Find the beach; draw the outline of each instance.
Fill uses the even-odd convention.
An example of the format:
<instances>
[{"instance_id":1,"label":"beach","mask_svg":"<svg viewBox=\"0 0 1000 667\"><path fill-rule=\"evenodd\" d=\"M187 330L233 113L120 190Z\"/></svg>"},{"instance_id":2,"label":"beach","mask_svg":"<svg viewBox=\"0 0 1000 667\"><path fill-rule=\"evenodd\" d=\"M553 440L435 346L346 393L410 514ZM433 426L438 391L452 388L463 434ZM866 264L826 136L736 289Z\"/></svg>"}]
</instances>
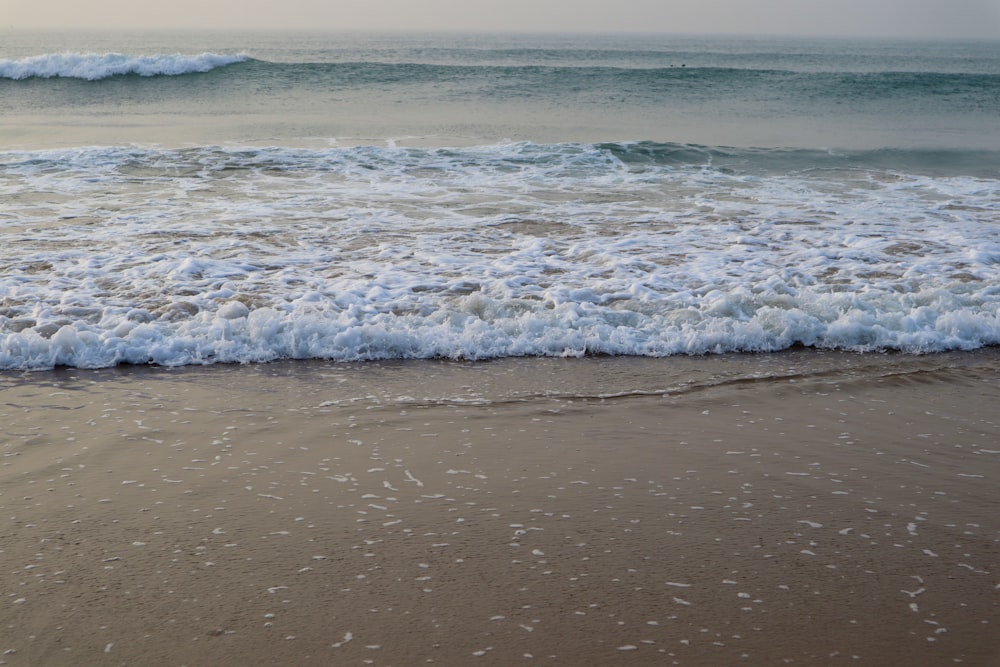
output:
<instances>
[{"instance_id":1,"label":"beach","mask_svg":"<svg viewBox=\"0 0 1000 667\"><path fill-rule=\"evenodd\" d=\"M420 665L1000 665L1000 425L1000 172L1000 49L995 41L685 35L214 30L113 31L6 30L0 57L0 665Z\"/></svg>"},{"instance_id":2,"label":"beach","mask_svg":"<svg viewBox=\"0 0 1000 667\"><path fill-rule=\"evenodd\" d=\"M0 663L11 665L525 664L592 665L866 664L989 665L1000 661L1000 580L998 574L1000 447L1000 352L991 349L920 356L792 350L781 354L662 358L506 359L484 362L426 360L356 363L293 361L264 364L5 372L0 378L0 508L3 514Z\"/></svg>"}]
</instances>

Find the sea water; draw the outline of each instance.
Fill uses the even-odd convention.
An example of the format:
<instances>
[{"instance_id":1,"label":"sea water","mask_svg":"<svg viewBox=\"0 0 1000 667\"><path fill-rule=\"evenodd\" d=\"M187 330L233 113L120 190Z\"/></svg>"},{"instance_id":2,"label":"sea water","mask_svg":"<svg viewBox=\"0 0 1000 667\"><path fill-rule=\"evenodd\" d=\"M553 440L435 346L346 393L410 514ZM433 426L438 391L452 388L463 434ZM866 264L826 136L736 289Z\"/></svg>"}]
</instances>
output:
<instances>
[{"instance_id":1,"label":"sea water","mask_svg":"<svg viewBox=\"0 0 1000 667\"><path fill-rule=\"evenodd\" d=\"M0 42L0 368L102 367L125 363L174 365L304 358L345 360L614 354L648 356L779 350L800 346L848 350L924 352L971 349L1000 344L1000 42L832 41L659 36L282 34L42 34L7 31Z\"/></svg>"}]
</instances>

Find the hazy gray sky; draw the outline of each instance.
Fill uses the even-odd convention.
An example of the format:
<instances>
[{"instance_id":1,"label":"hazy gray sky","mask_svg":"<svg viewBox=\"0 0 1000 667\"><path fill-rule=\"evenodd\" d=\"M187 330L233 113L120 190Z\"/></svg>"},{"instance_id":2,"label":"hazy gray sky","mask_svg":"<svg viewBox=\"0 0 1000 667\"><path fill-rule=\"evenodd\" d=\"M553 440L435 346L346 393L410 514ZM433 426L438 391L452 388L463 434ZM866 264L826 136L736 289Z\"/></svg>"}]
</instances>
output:
<instances>
[{"instance_id":1,"label":"hazy gray sky","mask_svg":"<svg viewBox=\"0 0 1000 667\"><path fill-rule=\"evenodd\" d=\"M29 28L64 27L99 28L271 28L523 31L617 31L875 36L1000 38L1000 0L155 0L0 0L0 27Z\"/></svg>"}]
</instances>

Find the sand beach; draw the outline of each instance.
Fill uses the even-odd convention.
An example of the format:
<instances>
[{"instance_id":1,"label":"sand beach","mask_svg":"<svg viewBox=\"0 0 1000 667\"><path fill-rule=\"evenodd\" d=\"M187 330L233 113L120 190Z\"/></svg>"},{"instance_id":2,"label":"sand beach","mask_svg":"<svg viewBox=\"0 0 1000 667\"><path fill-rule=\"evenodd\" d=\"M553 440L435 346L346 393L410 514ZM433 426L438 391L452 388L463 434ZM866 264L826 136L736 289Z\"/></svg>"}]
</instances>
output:
<instances>
[{"instance_id":1,"label":"sand beach","mask_svg":"<svg viewBox=\"0 0 1000 667\"><path fill-rule=\"evenodd\" d=\"M918 357L815 352L687 358L509 359L476 363L433 361L350 364L309 361L185 368L125 367L92 371L73 369L0 375L0 531L0 663L11 665L472 665L996 664L1000 657L1000 494L999 352L989 350Z\"/></svg>"}]
</instances>

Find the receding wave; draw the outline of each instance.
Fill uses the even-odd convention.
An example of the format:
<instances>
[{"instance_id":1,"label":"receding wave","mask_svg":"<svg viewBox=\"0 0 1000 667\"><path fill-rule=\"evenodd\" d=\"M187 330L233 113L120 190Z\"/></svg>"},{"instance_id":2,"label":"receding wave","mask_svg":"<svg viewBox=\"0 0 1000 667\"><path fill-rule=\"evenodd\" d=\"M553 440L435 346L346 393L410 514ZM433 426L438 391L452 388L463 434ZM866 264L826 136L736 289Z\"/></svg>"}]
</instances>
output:
<instances>
[{"instance_id":1,"label":"receding wave","mask_svg":"<svg viewBox=\"0 0 1000 667\"><path fill-rule=\"evenodd\" d=\"M136 56L117 53L97 54L59 53L29 57L15 60L7 59L0 60L0 78L19 80L35 78L71 78L95 81L111 77L133 74L146 77L159 76L175 76L192 73L203 73L211 70L247 60L247 56L206 53L195 55L172 54L168 55Z\"/></svg>"}]
</instances>

